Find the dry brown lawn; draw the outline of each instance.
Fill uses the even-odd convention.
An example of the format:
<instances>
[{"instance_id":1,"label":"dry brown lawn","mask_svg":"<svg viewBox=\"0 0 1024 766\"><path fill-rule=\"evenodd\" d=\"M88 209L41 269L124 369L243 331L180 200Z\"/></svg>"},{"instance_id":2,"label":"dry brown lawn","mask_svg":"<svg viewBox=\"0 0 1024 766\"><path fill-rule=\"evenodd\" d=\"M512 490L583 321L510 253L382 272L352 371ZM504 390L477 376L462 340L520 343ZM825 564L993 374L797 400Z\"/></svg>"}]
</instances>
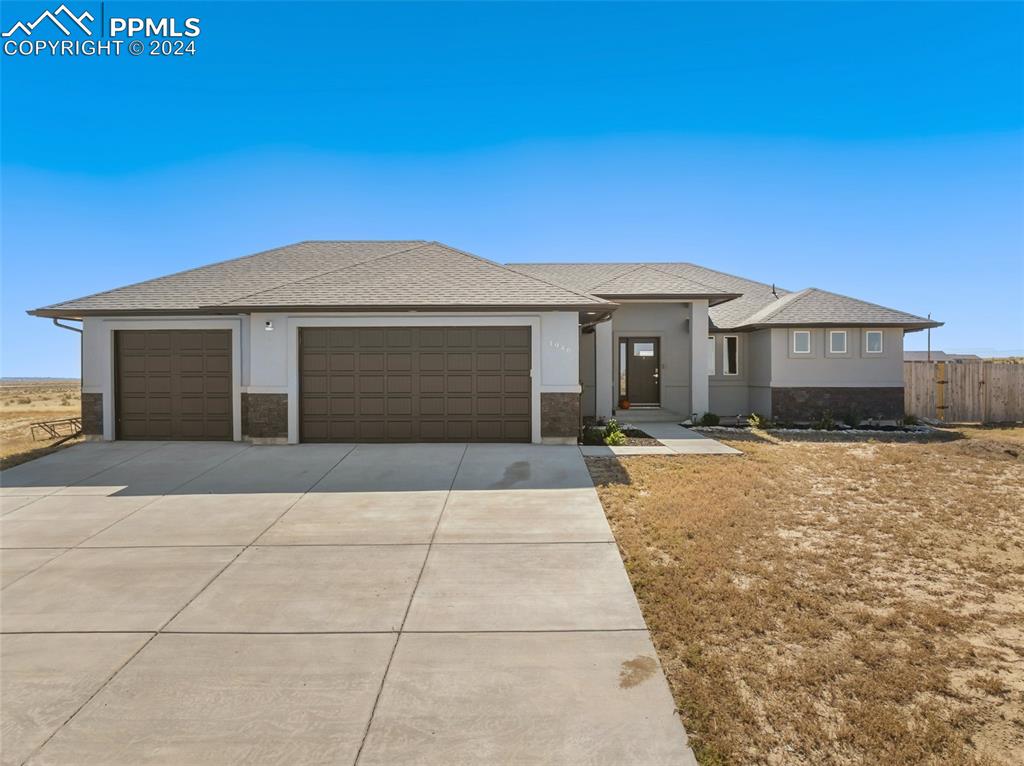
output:
<instances>
[{"instance_id":1,"label":"dry brown lawn","mask_svg":"<svg viewBox=\"0 0 1024 766\"><path fill-rule=\"evenodd\" d=\"M51 441L45 440L34 441L31 434L30 423L80 416L80 401L79 384L77 380L27 380L5 381L0 387L0 468L7 468L35 458L52 451Z\"/></svg>"},{"instance_id":2,"label":"dry brown lawn","mask_svg":"<svg viewBox=\"0 0 1024 766\"><path fill-rule=\"evenodd\" d=\"M735 441L743 457L643 457L588 460L693 746L702 764L1024 764L1024 429L975 429L957 441L921 443L823 443Z\"/></svg>"}]
</instances>

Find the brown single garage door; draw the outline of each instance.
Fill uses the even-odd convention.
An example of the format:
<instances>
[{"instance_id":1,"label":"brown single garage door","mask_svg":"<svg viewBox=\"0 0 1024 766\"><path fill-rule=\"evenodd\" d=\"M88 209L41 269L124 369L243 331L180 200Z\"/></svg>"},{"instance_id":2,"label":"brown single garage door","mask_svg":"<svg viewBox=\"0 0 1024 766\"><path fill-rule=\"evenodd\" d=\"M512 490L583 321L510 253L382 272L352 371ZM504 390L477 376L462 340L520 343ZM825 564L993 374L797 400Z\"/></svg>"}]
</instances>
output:
<instances>
[{"instance_id":1,"label":"brown single garage door","mask_svg":"<svg viewBox=\"0 0 1024 766\"><path fill-rule=\"evenodd\" d=\"M523 327L441 327L433 328L306 328L300 330L300 400L301 440L309 442L344 441L362 442L419 441L525 442L531 441L530 395L530 329Z\"/></svg>"},{"instance_id":2,"label":"brown single garage door","mask_svg":"<svg viewBox=\"0 0 1024 766\"><path fill-rule=\"evenodd\" d=\"M116 434L119 439L229 440L233 439L232 406L232 356L230 331L172 330L116 331Z\"/></svg>"}]
</instances>

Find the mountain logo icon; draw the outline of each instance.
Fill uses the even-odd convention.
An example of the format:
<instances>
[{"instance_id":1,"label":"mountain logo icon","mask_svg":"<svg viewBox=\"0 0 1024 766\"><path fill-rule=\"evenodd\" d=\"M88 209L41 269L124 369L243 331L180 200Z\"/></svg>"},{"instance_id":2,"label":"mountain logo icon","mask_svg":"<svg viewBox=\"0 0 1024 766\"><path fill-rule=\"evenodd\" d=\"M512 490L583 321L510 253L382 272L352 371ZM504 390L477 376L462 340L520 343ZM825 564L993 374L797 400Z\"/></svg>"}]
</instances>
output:
<instances>
[{"instance_id":1,"label":"mountain logo icon","mask_svg":"<svg viewBox=\"0 0 1024 766\"><path fill-rule=\"evenodd\" d=\"M26 36L31 36L35 30L44 20L48 20L63 32L65 36L71 36L72 32L70 26L75 25L88 35L92 36L92 31L83 21L91 22L95 20L93 15L87 11L78 16L71 12L65 4L61 4L55 11L46 10L33 21L28 23L21 21L16 22L8 31L2 33L3 38L13 37L19 31Z\"/></svg>"}]
</instances>

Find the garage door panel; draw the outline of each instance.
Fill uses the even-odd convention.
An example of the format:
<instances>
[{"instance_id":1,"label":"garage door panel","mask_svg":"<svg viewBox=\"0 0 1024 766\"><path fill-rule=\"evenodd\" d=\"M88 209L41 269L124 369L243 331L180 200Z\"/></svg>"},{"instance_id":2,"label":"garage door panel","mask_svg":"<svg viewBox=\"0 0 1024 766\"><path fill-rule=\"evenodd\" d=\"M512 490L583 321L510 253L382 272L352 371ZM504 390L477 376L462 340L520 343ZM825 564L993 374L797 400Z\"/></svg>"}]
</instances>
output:
<instances>
[{"instance_id":1,"label":"garage door panel","mask_svg":"<svg viewBox=\"0 0 1024 766\"><path fill-rule=\"evenodd\" d=\"M320 353L304 353L302 357L302 365L303 369L310 373L315 372L323 372L328 370L328 359L326 354Z\"/></svg>"},{"instance_id":2,"label":"garage door panel","mask_svg":"<svg viewBox=\"0 0 1024 766\"><path fill-rule=\"evenodd\" d=\"M530 329L523 327L517 327L515 328L504 328L503 333L503 344L505 348L516 347L530 349Z\"/></svg>"},{"instance_id":3,"label":"garage door panel","mask_svg":"<svg viewBox=\"0 0 1024 766\"><path fill-rule=\"evenodd\" d=\"M477 426L476 439L482 441L501 441L504 436L504 432L501 420L483 420L477 422Z\"/></svg>"},{"instance_id":4,"label":"garage door panel","mask_svg":"<svg viewBox=\"0 0 1024 766\"><path fill-rule=\"evenodd\" d=\"M147 330L143 331L118 331L115 335L116 381L115 400L116 436L122 439L190 439L217 440L233 438L231 331L173 330Z\"/></svg>"},{"instance_id":5,"label":"garage door panel","mask_svg":"<svg viewBox=\"0 0 1024 766\"><path fill-rule=\"evenodd\" d=\"M355 354L351 353L331 353L329 357L329 368L331 372L348 373L356 372L356 367Z\"/></svg>"},{"instance_id":6,"label":"garage door panel","mask_svg":"<svg viewBox=\"0 0 1024 766\"><path fill-rule=\"evenodd\" d=\"M506 375L503 379L503 389L505 394L514 393L530 393L530 380L529 376L515 375Z\"/></svg>"},{"instance_id":7,"label":"garage door panel","mask_svg":"<svg viewBox=\"0 0 1024 766\"><path fill-rule=\"evenodd\" d=\"M390 373L400 372L401 373L407 373L412 370L413 360L413 354L409 352L404 352L400 353L387 353L387 371Z\"/></svg>"},{"instance_id":8,"label":"garage door panel","mask_svg":"<svg viewBox=\"0 0 1024 766\"><path fill-rule=\"evenodd\" d=\"M310 337L315 337L319 338L319 345L334 348L341 348L350 347L356 345L356 333L354 329L340 328L333 328L329 330L302 330L304 334L308 333Z\"/></svg>"},{"instance_id":9,"label":"garage door panel","mask_svg":"<svg viewBox=\"0 0 1024 766\"><path fill-rule=\"evenodd\" d=\"M504 407L503 414L509 416L524 416L529 414L530 406L530 402L528 397L508 397L503 400Z\"/></svg>"},{"instance_id":10,"label":"garage door panel","mask_svg":"<svg viewBox=\"0 0 1024 766\"><path fill-rule=\"evenodd\" d=\"M470 375L448 375L445 382L447 392L452 393L471 393L473 389L473 377Z\"/></svg>"},{"instance_id":11,"label":"garage door panel","mask_svg":"<svg viewBox=\"0 0 1024 766\"><path fill-rule=\"evenodd\" d=\"M501 397L479 397L477 400L476 414L482 416L499 416L503 414L503 407Z\"/></svg>"},{"instance_id":12,"label":"garage door panel","mask_svg":"<svg viewBox=\"0 0 1024 766\"><path fill-rule=\"evenodd\" d=\"M421 373L432 372L443 372L445 369L445 356L443 353L429 352L421 352L419 355L419 370Z\"/></svg>"},{"instance_id":13,"label":"garage door panel","mask_svg":"<svg viewBox=\"0 0 1024 766\"><path fill-rule=\"evenodd\" d=\"M411 329L399 328L386 330L386 336L385 345L390 348L411 348L414 343L414 334Z\"/></svg>"},{"instance_id":14,"label":"garage door panel","mask_svg":"<svg viewBox=\"0 0 1024 766\"><path fill-rule=\"evenodd\" d=\"M360 416L376 416L383 415L385 411L385 400L382 398L373 398L361 397L358 401L357 411Z\"/></svg>"},{"instance_id":15,"label":"garage door panel","mask_svg":"<svg viewBox=\"0 0 1024 766\"><path fill-rule=\"evenodd\" d=\"M499 348L502 346L503 332L501 328L478 328L475 332L475 339L477 348Z\"/></svg>"},{"instance_id":16,"label":"garage door panel","mask_svg":"<svg viewBox=\"0 0 1024 766\"><path fill-rule=\"evenodd\" d=\"M386 380L387 390L389 394L411 394L413 390L413 377L410 375L393 374L388 376Z\"/></svg>"},{"instance_id":17,"label":"garage door panel","mask_svg":"<svg viewBox=\"0 0 1024 766\"><path fill-rule=\"evenodd\" d=\"M356 399L353 397L331 397L329 400L329 406L323 408L323 412L316 412L313 407L308 407L306 411L310 414L328 414L336 416L350 416L354 414L356 410Z\"/></svg>"},{"instance_id":18,"label":"garage door panel","mask_svg":"<svg viewBox=\"0 0 1024 766\"><path fill-rule=\"evenodd\" d=\"M445 330L442 328L422 328L418 330L419 342L419 346L426 349L441 348L445 346Z\"/></svg>"},{"instance_id":19,"label":"garage door panel","mask_svg":"<svg viewBox=\"0 0 1024 766\"><path fill-rule=\"evenodd\" d=\"M385 376L374 374L372 375L360 375L358 379L359 394L382 394L385 390Z\"/></svg>"},{"instance_id":20,"label":"garage door panel","mask_svg":"<svg viewBox=\"0 0 1024 766\"><path fill-rule=\"evenodd\" d=\"M325 375L306 374L303 381L304 389L308 394L325 394L328 390L328 379L333 384L337 382L341 378L329 378ZM336 392L332 388L332 393Z\"/></svg>"},{"instance_id":21,"label":"garage door panel","mask_svg":"<svg viewBox=\"0 0 1024 766\"><path fill-rule=\"evenodd\" d=\"M357 331L358 337L358 345L363 348L379 348L385 345L385 331L382 329L371 328L369 329L361 329Z\"/></svg>"},{"instance_id":22,"label":"garage door panel","mask_svg":"<svg viewBox=\"0 0 1024 766\"><path fill-rule=\"evenodd\" d=\"M424 397L419 399L420 411L420 415L433 416L440 416L445 414L445 402L444 398L438 397Z\"/></svg>"},{"instance_id":23,"label":"garage door panel","mask_svg":"<svg viewBox=\"0 0 1024 766\"><path fill-rule=\"evenodd\" d=\"M446 401L446 414L450 416L467 416L473 414L473 399L469 397L449 397Z\"/></svg>"},{"instance_id":24,"label":"garage door panel","mask_svg":"<svg viewBox=\"0 0 1024 766\"><path fill-rule=\"evenodd\" d=\"M531 436L530 328L476 327L404 328L344 328L337 332L320 328L300 328L300 439L306 441L529 441ZM323 405L325 391L331 391L330 406Z\"/></svg>"},{"instance_id":25,"label":"garage door panel","mask_svg":"<svg viewBox=\"0 0 1024 766\"><path fill-rule=\"evenodd\" d=\"M407 397L391 397L387 399L387 414L390 416L411 416L413 403L411 398Z\"/></svg>"},{"instance_id":26,"label":"garage door panel","mask_svg":"<svg viewBox=\"0 0 1024 766\"><path fill-rule=\"evenodd\" d=\"M230 356L221 356L209 356L205 358L205 365L199 367L199 371L204 371L210 374L222 374L229 375L231 371L231 360Z\"/></svg>"}]
</instances>

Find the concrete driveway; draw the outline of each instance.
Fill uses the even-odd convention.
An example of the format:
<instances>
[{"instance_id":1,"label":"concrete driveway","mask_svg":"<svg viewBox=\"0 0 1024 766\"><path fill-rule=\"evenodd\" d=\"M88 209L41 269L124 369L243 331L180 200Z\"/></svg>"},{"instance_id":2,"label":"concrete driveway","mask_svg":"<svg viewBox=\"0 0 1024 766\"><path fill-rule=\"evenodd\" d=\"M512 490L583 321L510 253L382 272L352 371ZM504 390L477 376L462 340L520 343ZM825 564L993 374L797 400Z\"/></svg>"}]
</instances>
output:
<instances>
[{"instance_id":1,"label":"concrete driveway","mask_svg":"<svg viewBox=\"0 0 1024 766\"><path fill-rule=\"evenodd\" d=\"M694 764L646 628L580 452L574 447L483 445L317 445L262 447L225 443L117 443L80 445L2 473L0 536L2 571L2 760L4 764L472 764Z\"/></svg>"}]
</instances>

